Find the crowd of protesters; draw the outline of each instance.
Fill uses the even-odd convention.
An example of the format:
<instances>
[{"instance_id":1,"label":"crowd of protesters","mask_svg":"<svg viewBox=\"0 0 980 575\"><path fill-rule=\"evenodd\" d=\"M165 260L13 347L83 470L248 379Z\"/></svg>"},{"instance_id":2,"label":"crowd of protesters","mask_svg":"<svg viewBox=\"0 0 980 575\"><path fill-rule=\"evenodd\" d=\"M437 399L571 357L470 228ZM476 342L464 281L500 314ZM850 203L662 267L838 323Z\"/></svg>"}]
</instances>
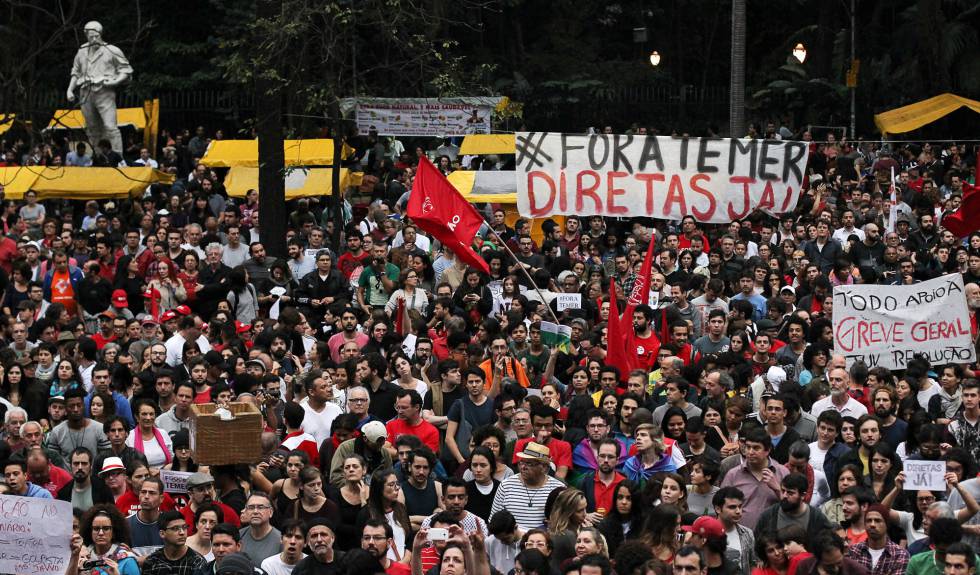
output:
<instances>
[{"instance_id":1,"label":"crowd of protesters","mask_svg":"<svg viewBox=\"0 0 980 575\"><path fill-rule=\"evenodd\" d=\"M257 191L237 200L226 197L221 173L198 163L212 137L204 128L164 135L159 149L5 144L2 165L144 165L172 171L177 182L130 201L4 200L0 212L0 373L2 493L70 501L76 513L69 575L201 574L578 575L852 575L965 575L975 573L980 542L980 385L971 365L938 365L916 355L902 372L848 362L833 345L833 287L846 284L910 284L949 273L963 274L974 339L980 298L980 232L962 239L943 229L941 220L973 192L976 151L957 144L849 142L768 125L749 136L810 141L807 188L794 211L776 216L759 213L726 225L585 216L533 222L509 216L509 206L480 205L488 220L473 246L489 264L489 275L468 267L404 217L418 157L430 156L441 171L509 169L508 156L463 157L453 140L415 146L371 133L353 142L364 181L339 207L315 197L289 202L287 257L271 257L262 242ZM195 404L250 402L263 413L262 461L210 467L197 463L191 435ZM635 307L625 341L607 341L611 282L619 294L630 294L647 251L654 251L651 302ZM904 460L945 461L945 490L914 490L902 470ZM546 346L541 328L555 317L572 329L570 345ZM619 345L636 368L626 372L604 362L609 347ZM186 472L186 493L169 493L159 471ZM581 308L556 311L559 293L581 293ZM343 210L342 246L331 245L336 209ZM895 185L898 205L890 222L889 185Z\"/></svg>"}]
</instances>

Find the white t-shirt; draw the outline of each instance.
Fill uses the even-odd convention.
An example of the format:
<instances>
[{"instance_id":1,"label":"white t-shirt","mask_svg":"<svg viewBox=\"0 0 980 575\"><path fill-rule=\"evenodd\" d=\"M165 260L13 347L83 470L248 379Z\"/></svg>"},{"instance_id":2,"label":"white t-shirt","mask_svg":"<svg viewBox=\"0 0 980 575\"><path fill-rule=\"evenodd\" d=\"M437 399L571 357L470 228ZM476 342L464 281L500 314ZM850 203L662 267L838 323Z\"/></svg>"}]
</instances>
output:
<instances>
[{"instance_id":1,"label":"white t-shirt","mask_svg":"<svg viewBox=\"0 0 980 575\"><path fill-rule=\"evenodd\" d=\"M930 399L934 396L939 394L940 386L934 381L930 379L931 385L928 390L917 392L917 401L920 406L928 406Z\"/></svg>"},{"instance_id":2,"label":"white t-shirt","mask_svg":"<svg viewBox=\"0 0 980 575\"><path fill-rule=\"evenodd\" d=\"M179 332L169 338L164 344L167 350L166 362L170 367L175 367L181 364L182 360L183 347L186 340ZM196 342L201 352L202 356L212 349L208 340L204 335L200 335Z\"/></svg>"},{"instance_id":3,"label":"white t-shirt","mask_svg":"<svg viewBox=\"0 0 980 575\"><path fill-rule=\"evenodd\" d=\"M877 549L879 550L872 549L868 547L869 554L871 555L872 563L872 568L876 567L876 566L884 552L885 548Z\"/></svg>"},{"instance_id":4,"label":"white t-shirt","mask_svg":"<svg viewBox=\"0 0 980 575\"><path fill-rule=\"evenodd\" d=\"M167 463L167 459L166 454L155 439L151 439L147 441L144 439L143 444L144 449L143 453L150 467L160 467ZM126 446L135 448L136 440L136 434L140 432L138 427L130 431L126 441ZM173 448L170 436L165 431L161 431L161 436L164 441L167 450L172 458Z\"/></svg>"},{"instance_id":5,"label":"white t-shirt","mask_svg":"<svg viewBox=\"0 0 980 575\"><path fill-rule=\"evenodd\" d=\"M826 456L828 450L822 450L819 446L819 442L815 441L809 444L810 454L810 465L815 469L823 469Z\"/></svg>"},{"instance_id":6,"label":"white t-shirt","mask_svg":"<svg viewBox=\"0 0 980 575\"><path fill-rule=\"evenodd\" d=\"M393 534L393 546L389 547L387 557L393 561L401 561L405 554L406 536L405 530L401 525L394 517L394 512L386 513L386 520L392 528Z\"/></svg>"},{"instance_id":7,"label":"white t-shirt","mask_svg":"<svg viewBox=\"0 0 980 575\"><path fill-rule=\"evenodd\" d=\"M296 565L288 565L283 562L281 558L281 554L275 554L262 561L261 568L267 575L290 575ZM301 554L300 561L307 556L305 554Z\"/></svg>"},{"instance_id":8,"label":"white t-shirt","mask_svg":"<svg viewBox=\"0 0 980 575\"><path fill-rule=\"evenodd\" d=\"M331 435L331 426L334 419L338 416L342 414L342 410L335 404L328 402L324 406L322 410L318 412L307 404L303 405L305 416L303 422L303 430L314 437L318 446Z\"/></svg>"}]
</instances>

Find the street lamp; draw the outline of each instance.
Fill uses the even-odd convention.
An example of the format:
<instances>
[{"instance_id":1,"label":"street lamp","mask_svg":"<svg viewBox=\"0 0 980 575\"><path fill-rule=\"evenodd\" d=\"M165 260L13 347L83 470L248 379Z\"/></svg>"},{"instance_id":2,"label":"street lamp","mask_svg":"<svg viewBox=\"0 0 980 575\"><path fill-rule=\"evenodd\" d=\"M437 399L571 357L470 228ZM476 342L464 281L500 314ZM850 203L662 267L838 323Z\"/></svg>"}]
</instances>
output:
<instances>
[{"instance_id":1,"label":"street lamp","mask_svg":"<svg viewBox=\"0 0 980 575\"><path fill-rule=\"evenodd\" d=\"M652 66L657 67L660 63L661 59L661 55L657 51L653 51L649 56L649 60Z\"/></svg>"},{"instance_id":2,"label":"street lamp","mask_svg":"<svg viewBox=\"0 0 980 575\"><path fill-rule=\"evenodd\" d=\"M793 57L801 64L805 61L807 55L807 51L802 43L797 43L797 45L793 48L792 53Z\"/></svg>"}]
</instances>

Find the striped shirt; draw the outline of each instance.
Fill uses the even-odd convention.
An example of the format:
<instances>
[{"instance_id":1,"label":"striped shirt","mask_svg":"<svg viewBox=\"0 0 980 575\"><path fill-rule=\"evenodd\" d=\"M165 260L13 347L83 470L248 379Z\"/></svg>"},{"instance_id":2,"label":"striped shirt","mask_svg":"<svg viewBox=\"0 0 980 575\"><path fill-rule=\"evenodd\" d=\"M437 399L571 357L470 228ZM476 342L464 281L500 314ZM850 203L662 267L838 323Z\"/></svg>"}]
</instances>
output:
<instances>
[{"instance_id":1,"label":"striped shirt","mask_svg":"<svg viewBox=\"0 0 980 575\"><path fill-rule=\"evenodd\" d=\"M521 529L525 530L540 527L544 524L545 518L544 508L549 494L557 488L564 487L564 483L554 477L548 476L546 482L541 487L527 488L519 473L502 481L495 496L491 510L491 517L499 510L506 509L512 513Z\"/></svg>"}]
</instances>

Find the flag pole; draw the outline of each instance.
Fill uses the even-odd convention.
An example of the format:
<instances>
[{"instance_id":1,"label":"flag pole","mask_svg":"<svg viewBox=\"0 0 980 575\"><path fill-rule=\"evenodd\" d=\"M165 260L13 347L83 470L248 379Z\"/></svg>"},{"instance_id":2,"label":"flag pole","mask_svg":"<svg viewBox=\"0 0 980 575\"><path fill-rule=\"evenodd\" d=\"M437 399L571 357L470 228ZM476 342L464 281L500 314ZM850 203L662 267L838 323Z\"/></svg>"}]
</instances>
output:
<instances>
[{"instance_id":1,"label":"flag pole","mask_svg":"<svg viewBox=\"0 0 980 575\"><path fill-rule=\"evenodd\" d=\"M534 281L528 273L527 270L514 253L496 231L490 228L491 233L495 236L498 242L519 265L520 269L529 280L530 284L541 299L542 302L556 324L561 324L554 311L553 311Z\"/></svg>"}]
</instances>

